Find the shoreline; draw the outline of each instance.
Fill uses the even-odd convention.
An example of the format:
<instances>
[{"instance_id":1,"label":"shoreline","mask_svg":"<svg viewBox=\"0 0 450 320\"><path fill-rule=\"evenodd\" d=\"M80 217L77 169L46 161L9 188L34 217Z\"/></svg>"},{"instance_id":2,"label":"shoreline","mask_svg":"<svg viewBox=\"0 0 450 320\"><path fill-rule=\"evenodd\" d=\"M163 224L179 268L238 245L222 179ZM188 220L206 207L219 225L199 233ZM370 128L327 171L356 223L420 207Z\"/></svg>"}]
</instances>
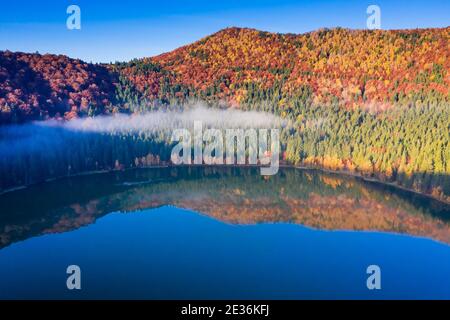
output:
<instances>
[{"instance_id":1,"label":"shoreline","mask_svg":"<svg viewBox=\"0 0 450 320\"><path fill-rule=\"evenodd\" d=\"M339 171L323 168L311 166L303 166L287 164L280 164L278 168L285 168L305 170L313 170L329 174L342 175L359 179L365 182L376 183L382 185L391 187L431 199L445 204L450 206L450 201L436 197L432 195L404 187L394 182L390 182L382 181L376 178L369 178L357 173L346 171ZM33 186L41 184L55 181L66 178L71 178L76 177L125 171L143 169L152 169L176 167L227 167L226 165L194 165L196 164L184 165L163 164L159 165L155 165L138 167L132 167L120 169L100 170L88 171L75 174L60 176L46 179L41 182L34 183L27 185L18 186L7 189L0 192L0 196L13 192L26 189ZM241 165L235 164L228 167L259 168L259 165L251 165L247 164Z\"/></svg>"},{"instance_id":2,"label":"shoreline","mask_svg":"<svg viewBox=\"0 0 450 320\"><path fill-rule=\"evenodd\" d=\"M374 183L381 185L392 187L400 190L408 192L431 199L437 201L450 205L450 201L444 199L438 198L430 194L425 193L410 189L400 185L394 182L390 182L382 181L378 179L374 178L369 178L357 173L355 173L348 171L336 171L328 169L315 167L296 166L286 165L287 166L282 166L287 168L291 167L304 170L316 170L325 173L330 173L332 174L348 176L362 180L365 182Z\"/></svg>"}]
</instances>

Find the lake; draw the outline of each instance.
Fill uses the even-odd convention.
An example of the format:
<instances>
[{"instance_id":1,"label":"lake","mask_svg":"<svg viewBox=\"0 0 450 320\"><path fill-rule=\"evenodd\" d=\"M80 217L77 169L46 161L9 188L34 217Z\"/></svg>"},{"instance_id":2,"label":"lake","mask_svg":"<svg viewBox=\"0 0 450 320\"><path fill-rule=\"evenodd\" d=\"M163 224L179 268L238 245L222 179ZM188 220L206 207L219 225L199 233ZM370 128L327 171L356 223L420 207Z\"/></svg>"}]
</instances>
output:
<instances>
[{"instance_id":1,"label":"lake","mask_svg":"<svg viewBox=\"0 0 450 320\"><path fill-rule=\"evenodd\" d=\"M276 176L262 177L258 168L216 167L173 167L126 170L64 178L0 195L0 299L30 298L89 299L342 299L408 299L450 298L450 205L410 192L353 177L293 168L282 168ZM66 267L77 264L81 270L81 290L68 290ZM366 284L368 265L378 265L381 271L381 290L369 290Z\"/></svg>"}]
</instances>

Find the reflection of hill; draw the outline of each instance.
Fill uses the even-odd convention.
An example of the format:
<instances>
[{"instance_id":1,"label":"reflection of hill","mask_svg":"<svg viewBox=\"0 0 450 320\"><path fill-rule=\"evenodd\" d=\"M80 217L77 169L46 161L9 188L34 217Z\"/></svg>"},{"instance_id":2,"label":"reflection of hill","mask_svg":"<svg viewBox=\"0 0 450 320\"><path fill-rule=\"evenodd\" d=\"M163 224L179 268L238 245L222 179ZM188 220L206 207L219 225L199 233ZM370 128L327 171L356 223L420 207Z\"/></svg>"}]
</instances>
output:
<instances>
[{"instance_id":1,"label":"reflection of hill","mask_svg":"<svg viewBox=\"0 0 450 320\"><path fill-rule=\"evenodd\" d=\"M285 168L276 176L266 179L262 178L256 169L211 168L171 168L130 171L69 179L65 181L55 181L53 185L43 185L33 197L32 189L20 191L30 193L28 206L9 206L8 220L0 217L0 246L6 246L13 242L38 234L69 231L94 222L99 217L112 211L133 211L165 205L173 205L194 210L228 223L248 224L268 222L290 222L326 230L367 230L403 233L418 236L423 236L450 243L450 210L448 205L410 193L375 184L363 182L354 178ZM38 205L41 198L58 189L71 190L71 198L65 200L55 194L43 205ZM0 208L4 209L11 198L0 197ZM95 179L90 184L98 187L85 190L86 179ZM154 181L154 183L137 184L141 181Z\"/></svg>"},{"instance_id":2,"label":"reflection of hill","mask_svg":"<svg viewBox=\"0 0 450 320\"><path fill-rule=\"evenodd\" d=\"M190 199L185 201L181 200L174 204L180 207L189 208L230 223L249 224L263 222L291 222L320 229L335 230L372 230L405 233L418 236L430 237L450 244L450 225L446 222L421 215L412 215L398 208L392 208L369 199L356 200L345 195L334 197L311 194L307 200L285 197L281 205L275 205L268 199L236 199L236 203L202 199L198 201Z\"/></svg>"}]
</instances>

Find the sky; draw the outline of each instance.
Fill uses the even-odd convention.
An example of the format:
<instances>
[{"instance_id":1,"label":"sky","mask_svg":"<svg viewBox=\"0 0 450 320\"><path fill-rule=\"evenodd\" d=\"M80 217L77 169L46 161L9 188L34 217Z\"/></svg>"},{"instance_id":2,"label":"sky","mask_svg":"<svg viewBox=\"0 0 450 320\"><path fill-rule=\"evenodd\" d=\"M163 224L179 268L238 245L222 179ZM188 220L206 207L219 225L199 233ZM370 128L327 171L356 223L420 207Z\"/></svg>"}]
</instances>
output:
<instances>
[{"instance_id":1,"label":"sky","mask_svg":"<svg viewBox=\"0 0 450 320\"><path fill-rule=\"evenodd\" d=\"M199 0L172 0L168 1L138 0L109 1L97 0L42 0L38 1L0 0L0 50L62 54L89 62L104 62L127 61L133 58L152 56L175 49L180 46L191 43L224 28L233 26L253 28L266 31L285 33L302 33L325 27L340 27L356 29L365 29L368 16L366 10L369 5L376 4L381 8L381 29L395 29L435 27L446 27L450 25L450 0L405 1L385 0L360 1L350 0L345 1L329 0L302 1L282 0ZM81 8L81 30L69 30L66 25L66 21L69 16L66 12L68 6L74 4Z\"/></svg>"}]
</instances>

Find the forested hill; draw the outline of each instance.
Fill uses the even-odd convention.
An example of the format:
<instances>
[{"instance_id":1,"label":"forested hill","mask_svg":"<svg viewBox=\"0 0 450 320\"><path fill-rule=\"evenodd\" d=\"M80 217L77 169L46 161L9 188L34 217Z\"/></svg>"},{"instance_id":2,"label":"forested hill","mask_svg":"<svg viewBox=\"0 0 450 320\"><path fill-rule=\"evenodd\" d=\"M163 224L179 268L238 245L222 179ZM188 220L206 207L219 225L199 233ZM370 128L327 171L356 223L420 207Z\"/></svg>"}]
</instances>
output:
<instances>
[{"instance_id":1,"label":"forested hill","mask_svg":"<svg viewBox=\"0 0 450 320\"><path fill-rule=\"evenodd\" d=\"M295 111L294 97L309 105L336 105L348 109L385 110L397 104L436 104L449 101L450 71L450 27L439 29L428 29L385 31L326 29L298 35L290 34L277 34L242 28L227 28L194 43L153 58L136 59L130 62L105 65L94 65L63 56L5 52L0 52L0 123L22 122L27 120L61 116L67 118L118 111L134 111L194 98L213 103L260 108L288 116Z\"/></svg>"},{"instance_id":2,"label":"forested hill","mask_svg":"<svg viewBox=\"0 0 450 320\"><path fill-rule=\"evenodd\" d=\"M261 110L273 113L289 120L281 133L282 161L296 165L317 167L349 172L389 182L450 202L450 56L450 27L440 29L382 31L322 30L300 35L268 33L250 29L228 28L194 43L157 57L140 59L121 63L94 65L63 56L0 52L0 124L58 117L70 118L118 112L133 113L199 100L215 105L235 106L247 110ZM162 136L155 137L144 133L134 135L75 135L58 141L71 146L60 153L53 145L38 156L32 155L33 148L22 148L27 154L11 153L9 158L0 153L0 189L30 184L50 178L95 170L141 166L167 162L171 144ZM9 127L0 126L0 140L7 150L11 150ZM42 135L57 141L54 130L48 135L43 131Z\"/></svg>"},{"instance_id":3,"label":"forested hill","mask_svg":"<svg viewBox=\"0 0 450 320\"><path fill-rule=\"evenodd\" d=\"M450 79L448 72L450 68L449 49L450 27L443 29L433 29L390 31L362 31L342 29L322 30L299 35L267 33L251 29L228 28L193 44L159 56L152 60L161 65L162 69L174 72L176 82L214 96L238 103L249 99L249 94L255 95L255 91L279 87L282 94L288 97L297 94L299 90L311 90L315 103L327 104L337 100L348 108L360 105L369 106L372 101L387 107L396 102L409 102L427 95L439 98L449 95Z\"/></svg>"},{"instance_id":4,"label":"forested hill","mask_svg":"<svg viewBox=\"0 0 450 320\"><path fill-rule=\"evenodd\" d=\"M80 60L70 58L60 55L16 53L5 51L0 53L0 123L22 122L27 120L44 119L49 117L62 116L69 118L91 114L95 111L104 112L106 107L114 101L115 93L114 76L104 67L86 63Z\"/></svg>"}]
</instances>

